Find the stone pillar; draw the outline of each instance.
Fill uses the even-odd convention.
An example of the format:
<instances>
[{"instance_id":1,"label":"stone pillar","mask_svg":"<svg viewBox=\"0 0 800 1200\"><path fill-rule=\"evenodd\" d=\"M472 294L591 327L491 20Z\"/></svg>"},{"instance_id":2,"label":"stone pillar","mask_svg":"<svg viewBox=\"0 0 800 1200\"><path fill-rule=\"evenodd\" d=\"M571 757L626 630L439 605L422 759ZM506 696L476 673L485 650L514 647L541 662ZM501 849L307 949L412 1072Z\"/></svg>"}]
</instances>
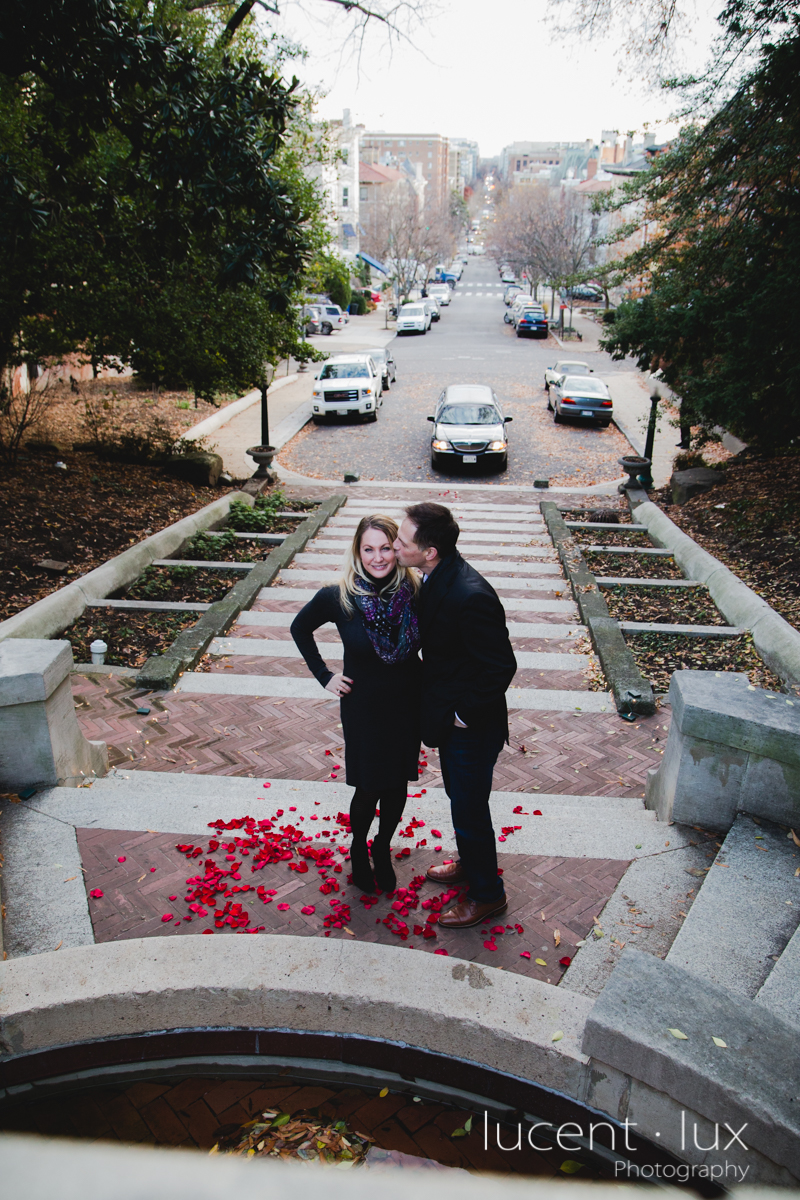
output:
<instances>
[{"instance_id":1,"label":"stone pillar","mask_svg":"<svg viewBox=\"0 0 800 1200\"><path fill-rule=\"evenodd\" d=\"M661 767L648 773L645 799L646 807L656 811L659 821L674 821L727 833L740 811L794 826L800 823L800 703L795 698L751 687L747 675L730 672L680 671L673 674L668 695L673 713Z\"/></svg>"},{"instance_id":2,"label":"stone pillar","mask_svg":"<svg viewBox=\"0 0 800 1200\"><path fill-rule=\"evenodd\" d=\"M70 672L74 661L69 641L7 638L0 643L0 789L16 791L35 786L77 786L87 777L105 775L109 769L106 743L87 741L77 723L70 685Z\"/></svg>"}]
</instances>

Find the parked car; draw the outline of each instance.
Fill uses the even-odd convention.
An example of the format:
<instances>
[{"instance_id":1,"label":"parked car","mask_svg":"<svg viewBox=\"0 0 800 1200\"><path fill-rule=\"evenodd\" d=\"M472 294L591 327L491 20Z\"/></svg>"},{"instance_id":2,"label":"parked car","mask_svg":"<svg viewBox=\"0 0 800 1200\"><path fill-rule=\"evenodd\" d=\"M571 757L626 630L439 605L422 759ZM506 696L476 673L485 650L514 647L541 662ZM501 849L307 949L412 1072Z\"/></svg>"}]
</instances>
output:
<instances>
[{"instance_id":1,"label":"parked car","mask_svg":"<svg viewBox=\"0 0 800 1200\"><path fill-rule=\"evenodd\" d=\"M348 324L349 318L338 305L328 304L322 304L309 307L319 309L319 314L320 332L326 335L330 335L334 329L342 329Z\"/></svg>"},{"instance_id":2,"label":"parked car","mask_svg":"<svg viewBox=\"0 0 800 1200\"><path fill-rule=\"evenodd\" d=\"M363 354L339 355L327 361L315 377L315 384L312 394L312 419L318 425L331 416L361 416L372 422L377 420L378 410L381 406L383 386L381 369L370 355Z\"/></svg>"},{"instance_id":3,"label":"parked car","mask_svg":"<svg viewBox=\"0 0 800 1200\"><path fill-rule=\"evenodd\" d=\"M584 420L597 420L602 427L609 427L613 414L613 404L608 388L602 380L589 377L585 375L565 375L552 384L548 397L548 408L553 410L555 424L560 424L566 417Z\"/></svg>"},{"instance_id":4,"label":"parked car","mask_svg":"<svg viewBox=\"0 0 800 1200\"><path fill-rule=\"evenodd\" d=\"M448 270L454 274L459 281L463 273L463 265L460 259L454 259Z\"/></svg>"},{"instance_id":5,"label":"parked car","mask_svg":"<svg viewBox=\"0 0 800 1200\"><path fill-rule=\"evenodd\" d=\"M383 389L388 390L391 383L395 382L397 377L396 363L389 347L378 349L373 349L368 352L371 357L381 372L382 378Z\"/></svg>"},{"instance_id":6,"label":"parked car","mask_svg":"<svg viewBox=\"0 0 800 1200\"><path fill-rule=\"evenodd\" d=\"M534 303L530 294L521 292L516 296L508 310L504 315L504 322L513 324L519 312L525 307Z\"/></svg>"},{"instance_id":7,"label":"parked car","mask_svg":"<svg viewBox=\"0 0 800 1200\"><path fill-rule=\"evenodd\" d=\"M563 294L568 298L597 302L603 300L604 296L602 289L594 285L588 284L580 284L573 287Z\"/></svg>"},{"instance_id":8,"label":"parked car","mask_svg":"<svg viewBox=\"0 0 800 1200\"><path fill-rule=\"evenodd\" d=\"M441 311L436 297L429 295L420 302L429 309L432 322L438 322L441 318Z\"/></svg>"},{"instance_id":9,"label":"parked car","mask_svg":"<svg viewBox=\"0 0 800 1200\"><path fill-rule=\"evenodd\" d=\"M305 305L301 311L301 318L303 325L303 331L305 336L321 333L323 320L321 307L317 305Z\"/></svg>"},{"instance_id":10,"label":"parked car","mask_svg":"<svg viewBox=\"0 0 800 1200\"><path fill-rule=\"evenodd\" d=\"M545 390L549 391L551 385L564 375L577 376L585 376L593 373L593 369L584 360L558 360L554 365L545 370L544 383Z\"/></svg>"},{"instance_id":11,"label":"parked car","mask_svg":"<svg viewBox=\"0 0 800 1200\"><path fill-rule=\"evenodd\" d=\"M450 287L444 283L433 282L427 285L428 296L433 296L436 300L439 306L448 306L451 302L452 291Z\"/></svg>"},{"instance_id":12,"label":"parked car","mask_svg":"<svg viewBox=\"0 0 800 1200\"><path fill-rule=\"evenodd\" d=\"M446 387L438 398L434 415L427 418L434 426L431 439L431 466L436 469L458 463L492 465L499 471L505 471L508 463L508 442L506 426L513 418L504 416L498 400L492 389L486 385L459 384Z\"/></svg>"},{"instance_id":13,"label":"parked car","mask_svg":"<svg viewBox=\"0 0 800 1200\"><path fill-rule=\"evenodd\" d=\"M534 336L546 338L548 333L548 322L542 306L535 305L523 307L515 321L516 337L529 336Z\"/></svg>"},{"instance_id":14,"label":"parked car","mask_svg":"<svg viewBox=\"0 0 800 1200\"><path fill-rule=\"evenodd\" d=\"M517 284L511 284L506 287L504 294L504 302L506 306L510 306L515 298L522 293L523 289L521 285Z\"/></svg>"},{"instance_id":15,"label":"parked car","mask_svg":"<svg viewBox=\"0 0 800 1200\"><path fill-rule=\"evenodd\" d=\"M501 269L501 282L506 283L514 283L516 280L516 276L513 270L508 266L503 266Z\"/></svg>"},{"instance_id":16,"label":"parked car","mask_svg":"<svg viewBox=\"0 0 800 1200\"><path fill-rule=\"evenodd\" d=\"M403 305L400 309L397 316L397 334L419 333L426 334L431 324L429 311L420 300L419 302Z\"/></svg>"}]
</instances>

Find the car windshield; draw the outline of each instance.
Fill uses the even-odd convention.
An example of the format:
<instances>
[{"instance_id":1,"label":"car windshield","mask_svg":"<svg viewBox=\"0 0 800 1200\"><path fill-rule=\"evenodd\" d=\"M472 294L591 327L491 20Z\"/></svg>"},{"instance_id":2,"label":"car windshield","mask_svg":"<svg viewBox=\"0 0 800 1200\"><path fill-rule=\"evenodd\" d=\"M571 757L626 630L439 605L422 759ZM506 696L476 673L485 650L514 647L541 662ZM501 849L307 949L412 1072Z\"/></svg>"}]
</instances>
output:
<instances>
[{"instance_id":1,"label":"car windshield","mask_svg":"<svg viewBox=\"0 0 800 1200\"><path fill-rule=\"evenodd\" d=\"M554 370L571 376L586 375L590 374L590 369L586 364L566 362L560 362L555 365Z\"/></svg>"},{"instance_id":2,"label":"car windshield","mask_svg":"<svg viewBox=\"0 0 800 1200\"><path fill-rule=\"evenodd\" d=\"M592 379L584 378L577 379L571 376L564 381L563 386L565 390L576 390L582 394L593 396L599 396L606 397L607 393L607 389L601 381Z\"/></svg>"},{"instance_id":3,"label":"car windshield","mask_svg":"<svg viewBox=\"0 0 800 1200\"><path fill-rule=\"evenodd\" d=\"M320 377L322 380L331 379L342 379L365 378L369 378L369 372L366 364L360 363L327 363L323 369Z\"/></svg>"},{"instance_id":4,"label":"car windshield","mask_svg":"<svg viewBox=\"0 0 800 1200\"><path fill-rule=\"evenodd\" d=\"M446 424L461 425L491 425L500 423L501 419L497 409L489 404L448 404L442 410L439 417L439 421Z\"/></svg>"},{"instance_id":5,"label":"car windshield","mask_svg":"<svg viewBox=\"0 0 800 1200\"><path fill-rule=\"evenodd\" d=\"M405 316L413 316L415 317L424 315L424 310L421 306L411 305L403 306L402 313Z\"/></svg>"}]
</instances>

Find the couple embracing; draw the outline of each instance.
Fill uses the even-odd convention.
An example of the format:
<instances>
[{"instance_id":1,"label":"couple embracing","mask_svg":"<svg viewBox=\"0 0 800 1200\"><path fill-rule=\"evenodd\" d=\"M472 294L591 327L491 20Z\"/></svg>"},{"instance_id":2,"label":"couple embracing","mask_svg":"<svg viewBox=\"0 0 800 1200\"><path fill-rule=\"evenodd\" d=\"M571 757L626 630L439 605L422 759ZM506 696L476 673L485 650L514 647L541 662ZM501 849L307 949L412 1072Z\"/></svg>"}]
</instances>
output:
<instances>
[{"instance_id":1,"label":"couple embracing","mask_svg":"<svg viewBox=\"0 0 800 1200\"><path fill-rule=\"evenodd\" d=\"M402 817L409 781L417 781L420 744L438 748L444 786L450 801L459 859L429 868L427 878L440 885L467 884L467 899L439 916L439 923L446 928L467 928L505 910L507 901L497 866L496 846L489 805L494 764L509 733L505 693L516 671L502 606L493 588L455 549L460 528L448 508L430 501L410 506L400 526L386 515L365 516L359 523L338 584L322 588L295 618L290 630L308 666L322 686L340 697L347 784L356 788L350 807L352 880L363 892L394 891L396 880L391 858L391 839ZM313 633L329 621L337 626L344 648L344 671L335 674L325 665ZM380 813L378 831L369 850L366 841L377 807Z\"/></svg>"}]
</instances>

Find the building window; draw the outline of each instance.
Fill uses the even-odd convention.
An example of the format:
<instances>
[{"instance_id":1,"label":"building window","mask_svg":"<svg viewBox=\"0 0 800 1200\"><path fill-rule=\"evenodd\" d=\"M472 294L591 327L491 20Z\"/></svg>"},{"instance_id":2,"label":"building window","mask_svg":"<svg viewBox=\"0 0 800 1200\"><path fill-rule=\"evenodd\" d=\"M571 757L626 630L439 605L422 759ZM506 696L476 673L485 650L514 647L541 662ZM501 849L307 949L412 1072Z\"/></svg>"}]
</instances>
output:
<instances>
[{"instance_id":1,"label":"building window","mask_svg":"<svg viewBox=\"0 0 800 1200\"><path fill-rule=\"evenodd\" d=\"M519 160L517 160L516 165L516 169L519 171L521 168L521 161Z\"/></svg>"},{"instance_id":2,"label":"building window","mask_svg":"<svg viewBox=\"0 0 800 1200\"><path fill-rule=\"evenodd\" d=\"M347 165L349 160L349 148L341 148L341 160L344 165Z\"/></svg>"},{"instance_id":3,"label":"building window","mask_svg":"<svg viewBox=\"0 0 800 1200\"><path fill-rule=\"evenodd\" d=\"M367 185L361 185L359 191L360 201L364 202L368 201L368 197L369 189Z\"/></svg>"},{"instance_id":4,"label":"building window","mask_svg":"<svg viewBox=\"0 0 800 1200\"><path fill-rule=\"evenodd\" d=\"M430 149L428 152L428 158L432 158L433 157L433 153Z\"/></svg>"},{"instance_id":5,"label":"building window","mask_svg":"<svg viewBox=\"0 0 800 1200\"><path fill-rule=\"evenodd\" d=\"M400 147L404 147L405 145L405 140L402 139L398 141L398 146Z\"/></svg>"},{"instance_id":6,"label":"building window","mask_svg":"<svg viewBox=\"0 0 800 1200\"><path fill-rule=\"evenodd\" d=\"M346 209L349 205L349 187L343 187L342 192L342 207Z\"/></svg>"}]
</instances>

